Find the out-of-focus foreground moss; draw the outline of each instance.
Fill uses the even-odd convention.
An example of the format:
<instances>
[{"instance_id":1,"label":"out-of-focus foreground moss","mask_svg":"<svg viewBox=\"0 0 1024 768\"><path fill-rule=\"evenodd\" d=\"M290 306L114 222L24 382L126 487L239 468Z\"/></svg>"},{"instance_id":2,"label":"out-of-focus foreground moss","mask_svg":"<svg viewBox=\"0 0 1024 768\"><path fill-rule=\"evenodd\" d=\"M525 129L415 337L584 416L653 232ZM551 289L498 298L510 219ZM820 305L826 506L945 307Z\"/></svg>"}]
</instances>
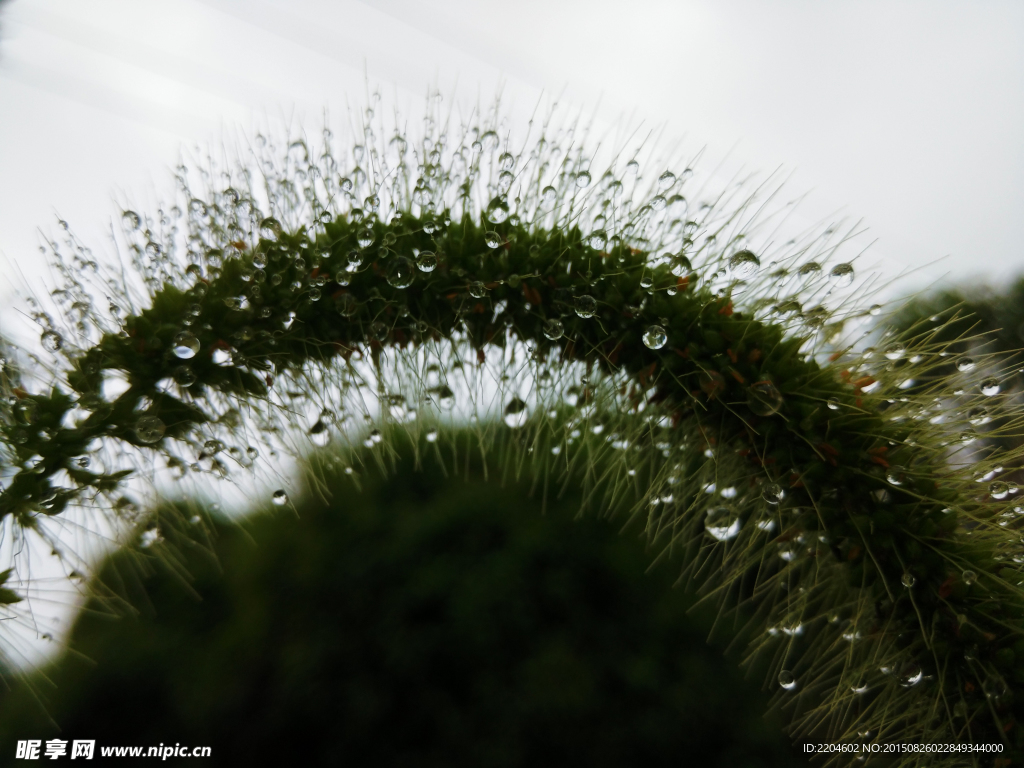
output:
<instances>
[{"instance_id":1,"label":"out-of-focus foreground moss","mask_svg":"<svg viewBox=\"0 0 1024 768\"><path fill-rule=\"evenodd\" d=\"M49 710L45 712L22 683L0 696L0 761L13 760L15 739L97 739L97 745L209 744L213 758L179 762L210 765L538 766L762 766L807 765L765 712L759 680L745 680L735 663L705 641L711 616L686 612L693 601L673 585L677 569L669 563L645 573L652 557L634 531L620 535L618 526L590 515L574 521L581 500L575 487L546 506L523 485L484 481L478 465L459 478L445 477L431 458L416 472L407 449L396 472L384 479L367 469L360 493L343 473L325 476L333 498L328 504L309 493L296 500L297 517L288 507L261 512L238 525L214 522L215 561L199 546L186 547L168 525L166 546L182 553L198 600L160 560L133 599L141 615L117 619L102 611L82 613L73 629L73 649L31 680ZM125 552L109 559L101 576L110 585L131 569Z\"/></svg>"}]
</instances>

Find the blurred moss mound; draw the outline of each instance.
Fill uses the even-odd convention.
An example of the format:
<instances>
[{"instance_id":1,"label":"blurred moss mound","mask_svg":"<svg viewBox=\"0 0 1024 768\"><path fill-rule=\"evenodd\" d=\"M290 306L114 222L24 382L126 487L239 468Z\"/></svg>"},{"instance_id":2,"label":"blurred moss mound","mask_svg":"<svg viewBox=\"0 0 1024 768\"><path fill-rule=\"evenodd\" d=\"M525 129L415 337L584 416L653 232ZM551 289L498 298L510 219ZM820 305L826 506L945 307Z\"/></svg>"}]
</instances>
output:
<instances>
[{"instance_id":1,"label":"blurred moss mound","mask_svg":"<svg viewBox=\"0 0 1024 768\"><path fill-rule=\"evenodd\" d=\"M239 525L213 521L215 557L166 530L167 543L188 568L190 587L160 559L134 599L142 614L114 620L100 611L83 613L75 624L70 652L33 680L47 710L21 685L0 700L2 759L13 758L15 739L55 737L74 738L96 739L98 745L209 744L214 754L202 764L469 766L732 766L806 765L772 720L763 718L766 697L705 639L713 616L687 616L691 599L672 585L677 569L665 564L645 574L651 558L639 537L591 514L574 521L582 501L577 488L543 504L525 485L484 480L482 468L470 462L455 479L428 457L417 471L407 448L388 477L368 469L361 478L361 493L341 471L316 471L332 501L307 492L290 508L259 512ZM105 563L101 579L129 590L130 553L121 552Z\"/></svg>"}]
</instances>

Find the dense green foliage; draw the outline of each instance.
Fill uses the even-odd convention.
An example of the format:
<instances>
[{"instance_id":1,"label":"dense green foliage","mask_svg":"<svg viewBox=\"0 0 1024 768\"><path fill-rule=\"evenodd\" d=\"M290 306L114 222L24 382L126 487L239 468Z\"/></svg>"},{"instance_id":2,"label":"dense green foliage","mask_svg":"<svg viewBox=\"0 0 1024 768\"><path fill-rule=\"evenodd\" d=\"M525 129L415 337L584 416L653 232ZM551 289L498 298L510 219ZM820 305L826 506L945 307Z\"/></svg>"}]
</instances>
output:
<instances>
[{"instance_id":1,"label":"dense green foliage","mask_svg":"<svg viewBox=\"0 0 1024 768\"><path fill-rule=\"evenodd\" d=\"M572 519L582 500L577 486L542 510L523 483L484 482L477 460L465 478L446 478L433 457L417 472L408 446L393 473L367 472L360 493L339 470L316 473L333 494L329 502L307 493L292 511L263 512L236 525L210 519L211 551L168 529L167 542L192 574L189 588L158 558L149 558L150 575L134 582L143 550L111 556L98 577L137 603L140 615L113 619L100 602L79 617L70 641L74 650L31 679L60 732L24 686L0 699L0 756L10 758L14 738L96 738L99 744L184 744L213 746L213 758L196 764L234 766L247 764L473 766L620 766L629 765L776 766L805 764L762 713L766 697L704 638L714 614L685 615L692 600L671 587L677 571L667 563L649 573L643 541L597 518Z\"/></svg>"}]
</instances>

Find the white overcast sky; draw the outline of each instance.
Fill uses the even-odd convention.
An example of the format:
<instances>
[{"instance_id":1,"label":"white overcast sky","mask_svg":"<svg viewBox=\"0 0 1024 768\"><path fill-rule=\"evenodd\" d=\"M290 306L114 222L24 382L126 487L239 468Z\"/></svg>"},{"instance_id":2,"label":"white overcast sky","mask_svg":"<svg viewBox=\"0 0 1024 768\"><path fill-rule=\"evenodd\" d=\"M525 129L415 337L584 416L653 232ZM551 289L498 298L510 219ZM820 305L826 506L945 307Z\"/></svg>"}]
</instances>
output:
<instances>
[{"instance_id":1,"label":"white overcast sky","mask_svg":"<svg viewBox=\"0 0 1024 768\"><path fill-rule=\"evenodd\" d=\"M673 135L763 170L796 169L788 188L794 196L810 190L809 218L835 211L864 220L878 241L869 254L892 275L929 265L896 285L906 291L945 276L946 281L1003 280L1024 272L1020 233L1024 210L1024 2L709 0L694 2L512 0L14 0L0 6L0 266L0 299L23 272L30 283L39 276L38 231L54 232L57 212L102 249L102 230L121 199L143 199L168 188L180 146L218 140L223 132L283 116L319 120L325 105L335 114L364 102L366 77L386 91L418 101L432 84L487 101L501 82L517 106L531 108L539 93L554 94L609 118L628 113Z\"/></svg>"}]
</instances>

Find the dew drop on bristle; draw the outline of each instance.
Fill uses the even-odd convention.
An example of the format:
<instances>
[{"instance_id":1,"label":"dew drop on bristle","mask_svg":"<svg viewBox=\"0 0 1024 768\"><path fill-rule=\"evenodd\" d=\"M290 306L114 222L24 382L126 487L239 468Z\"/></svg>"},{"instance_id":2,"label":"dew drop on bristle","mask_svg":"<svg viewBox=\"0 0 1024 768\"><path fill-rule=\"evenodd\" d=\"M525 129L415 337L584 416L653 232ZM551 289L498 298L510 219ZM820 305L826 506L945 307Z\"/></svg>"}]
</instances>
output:
<instances>
[{"instance_id":1,"label":"dew drop on bristle","mask_svg":"<svg viewBox=\"0 0 1024 768\"><path fill-rule=\"evenodd\" d=\"M200 348L200 343L197 337L191 331L184 331L177 334L174 339L172 348L175 356L181 359L191 359L197 354Z\"/></svg>"},{"instance_id":2,"label":"dew drop on bristle","mask_svg":"<svg viewBox=\"0 0 1024 768\"><path fill-rule=\"evenodd\" d=\"M906 571L901 577L901 581L904 587L909 588L914 587L916 583L916 579L914 575Z\"/></svg>"},{"instance_id":3,"label":"dew drop on bristle","mask_svg":"<svg viewBox=\"0 0 1024 768\"><path fill-rule=\"evenodd\" d=\"M990 377L983 380L980 385L980 389L983 395L988 396L993 396L999 393L1001 389L1001 386L997 378Z\"/></svg>"},{"instance_id":4,"label":"dew drop on bristle","mask_svg":"<svg viewBox=\"0 0 1024 768\"><path fill-rule=\"evenodd\" d=\"M762 497L768 504L777 505L782 501L785 495L784 489L777 483L771 482L765 484L762 490Z\"/></svg>"},{"instance_id":5,"label":"dew drop on bristle","mask_svg":"<svg viewBox=\"0 0 1024 768\"><path fill-rule=\"evenodd\" d=\"M684 277L690 274L693 270L690 260L683 254L679 253L672 257L670 269L671 273L677 277Z\"/></svg>"},{"instance_id":6,"label":"dew drop on bristle","mask_svg":"<svg viewBox=\"0 0 1024 768\"><path fill-rule=\"evenodd\" d=\"M272 503L278 506L282 506L288 503L289 499L287 493L282 489L277 489L272 495Z\"/></svg>"},{"instance_id":7,"label":"dew drop on bristle","mask_svg":"<svg viewBox=\"0 0 1024 768\"><path fill-rule=\"evenodd\" d=\"M794 690L798 684L795 676L790 670L782 670L779 674L778 679L780 686L785 690Z\"/></svg>"},{"instance_id":8,"label":"dew drop on bristle","mask_svg":"<svg viewBox=\"0 0 1024 768\"><path fill-rule=\"evenodd\" d=\"M47 330L42 333L40 339L43 347L48 350L54 352L60 350L63 344L63 339L60 334L52 330Z\"/></svg>"},{"instance_id":9,"label":"dew drop on bristle","mask_svg":"<svg viewBox=\"0 0 1024 768\"><path fill-rule=\"evenodd\" d=\"M854 278L854 269L852 265L848 263L843 263L835 266L830 273L830 278L838 285L844 287L852 285Z\"/></svg>"},{"instance_id":10,"label":"dew drop on bristle","mask_svg":"<svg viewBox=\"0 0 1024 768\"><path fill-rule=\"evenodd\" d=\"M587 171L580 171L576 176L575 183L578 188L584 188L590 185L592 179L591 174Z\"/></svg>"},{"instance_id":11,"label":"dew drop on bristle","mask_svg":"<svg viewBox=\"0 0 1024 768\"><path fill-rule=\"evenodd\" d=\"M560 339L564 334L564 325L559 319L550 319L545 323L543 331L545 337L552 341Z\"/></svg>"},{"instance_id":12,"label":"dew drop on bristle","mask_svg":"<svg viewBox=\"0 0 1024 768\"><path fill-rule=\"evenodd\" d=\"M416 266L422 273L431 273L437 268L437 257L432 251L422 251L417 258Z\"/></svg>"},{"instance_id":13,"label":"dew drop on bristle","mask_svg":"<svg viewBox=\"0 0 1024 768\"><path fill-rule=\"evenodd\" d=\"M122 223L125 229L132 231L139 229L141 222L140 215L131 210L125 210L122 215Z\"/></svg>"},{"instance_id":14,"label":"dew drop on bristle","mask_svg":"<svg viewBox=\"0 0 1024 768\"><path fill-rule=\"evenodd\" d=\"M781 394L771 381L760 381L753 384L749 387L747 401L752 412L759 416L766 417L776 414L782 407L784 400Z\"/></svg>"},{"instance_id":15,"label":"dew drop on bristle","mask_svg":"<svg viewBox=\"0 0 1024 768\"><path fill-rule=\"evenodd\" d=\"M503 413L503 420L505 424L511 428L516 429L520 428L525 425L528 419L529 415L527 404L518 397L513 397L506 406Z\"/></svg>"},{"instance_id":16,"label":"dew drop on bristle","mask_svg":"<svg viewBox=\"0 0 1024 768\"><path fill-rule=\"evenodd\" d=\"M134 432L138 441L144 444L152 444L157 442L164 436L166 427L164 423L159 417L153 416L143 416L138 419L135 425Z\"/></svg>"},{"instance_id":17,"label":"dew drop on bristle","mask_svg":"<svg viewBox=\"0 0 1024 768\"><path fill-rule=\"evenodd\" d=\"M506 221L509 216L509 206L507 200L503 195L492 199L487 208L485 214L488 221L494 224L500 224Z\"/></svg>"},{"instance_id":18,"label":"dew drop on bristle","mask_svg":"<svg viewBox=\"0 0 1024 768\"><path fill-rule=\"evenodd\" d=\"M502 244L502 238L496 231L487 231L484 235L484 243L490 248L496 248Z\"/></svg>"},{"instance_id":19,"label":"dew drop on bristle","mask_svg":"<svg viewBox=\"0 0 1024 768\"><path fill-rule=\"evenodd\" d=\"M975 368L975 363L972 358L964 356L957 359L956 364L957 370L961 372L969 372Z\"/></svg>"},{"instance_id":20,"label":"dew drop on bristle","mask_svg":"<svg viewBox=\"0 0 1024 768\"><path fill-rule=\"evenodd\" d=\"M729 270L732 276L740 279L746 279L752 277L758 270L760 266L760 262L758 258L752 251L746 250L740 250L734 254L729 258L728 265Z\"/></svg>"},{"instance_id":21,"label":"dew drop on bristle","mask_svg":"<svg viewBox=\"0 0 1024 768\"><path fill-rule=\"evenodd\" d=\"M666 171L658 177L658 185L661 190L667 190L675 183L676 179L675 175L670 171Z\"/></svg>"},{"instance_id":22,"label":"dew drop on bristle","mask_svg":"<svg viewBox=\"0 0 1024 768\"><path fill-rule=\"evenodd\" d=\"M989 492L991 497L997 500L1003 500L1009 495L1010 491L1009 486L1007 483L1000 481L995 481L989 487Z\"/></svg>"},{"instance_id":23,"label":"dew drop on bristle","mask_svg":"<svg viewBox=\"0 0 1024 768\"><path fill-rule=\"evenodd\" d=\"M582 295L575 298L574 303L574 308L577 315L581 318L585 319L593 317L596 313L597 309L597 303L593 296L587 295Z\"/></svg>"},{"instance_id":24,"label":"dew drop on bristle","mask_svg":"<svg viewBox=\"0 0 1024 768\"><path fill-rule=\"evenodd\" d=\"M735 538L739 533L741 526L741 520L733 509L725 506L711 508L707 511L705 522L705 531L718 541L725 541Z\"/></svg>"},{"instance_id":25,"label":"dew drop on bristle","mask_svg":"<svg viewBox=\"0 0 1024 768\"><path fill-rule=\"evenodd\" d=\"M479 299L485 298L488 292L486 287L481 281L473 281L466 287L472 297Z\"/></svg>"},{"instance_id":26,"label":"dew drop on bristle","mask_svg":"<svg viewBox=\"0 0 1024 768\"><path fill-rule=\"evenodd\" d=\"M643 334L643 342L646 347L653 350L661 349L667 343L667 334L664 328L659 325L650 325Z\"/></svg>"},{"instance_id":27,"label":"dew drop on bristle","mask_svg":"<svg viewBox=\"0 0 1024 768\"><path fill-rule=\"evenodd\" d=\"M403 289L409 287L412 283L415 277L415 269L412 262L408 258L399 256L394 258L388 266L387 273L387 281L393 288Z\"/></svg>"}]
</instances>

